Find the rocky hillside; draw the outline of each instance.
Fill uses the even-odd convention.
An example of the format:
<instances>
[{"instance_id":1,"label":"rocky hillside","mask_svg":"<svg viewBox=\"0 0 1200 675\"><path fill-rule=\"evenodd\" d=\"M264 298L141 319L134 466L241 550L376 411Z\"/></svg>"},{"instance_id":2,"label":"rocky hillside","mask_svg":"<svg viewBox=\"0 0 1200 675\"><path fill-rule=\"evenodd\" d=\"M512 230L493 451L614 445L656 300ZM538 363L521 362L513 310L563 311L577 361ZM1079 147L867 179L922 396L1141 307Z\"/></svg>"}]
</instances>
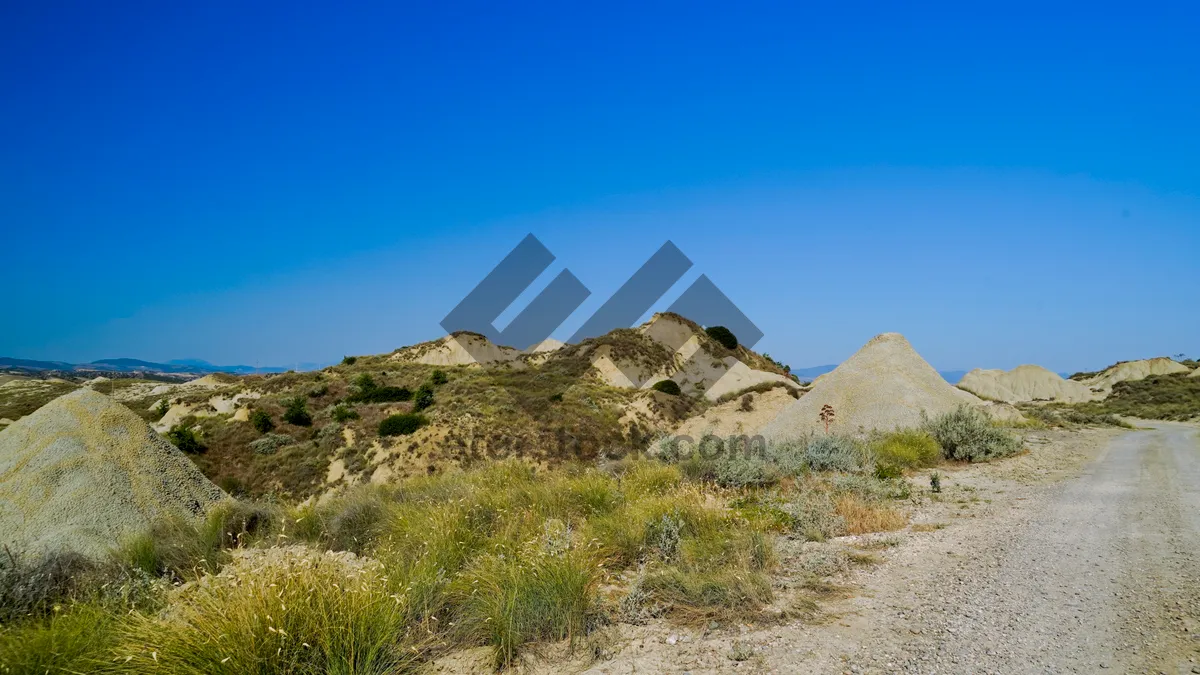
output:
<instances>
[{"instance_id":1,"label":"rocky hillside","mask_svg":"<svg viewBox=\"0 0 1200 675\"><path fill-rule=\"evenodd\" d=\"M15 421L59 395L83 387L107 395L137 413L189 455L209 479L232 494L255 496L274 494L302 498L355 483L382 482L515 455L541 465L577 458L587 460L645 447L655 436L671 431L718 400L755 386L800 390L784 367L740 345L730 349L707 335L701 326L676 315L657 315L644 326L616 331L572 346L548 341L524 352L492 344L477 334L459 333L382 355L351 357L316 372L248 375L213 374L181 384L132 379L98 378L84 384L22 379L0 385L13 395L0 401L0 411ZM655 390L655 383L668 379L680 385L680 396Z\"/></svg>"}]
</instances>

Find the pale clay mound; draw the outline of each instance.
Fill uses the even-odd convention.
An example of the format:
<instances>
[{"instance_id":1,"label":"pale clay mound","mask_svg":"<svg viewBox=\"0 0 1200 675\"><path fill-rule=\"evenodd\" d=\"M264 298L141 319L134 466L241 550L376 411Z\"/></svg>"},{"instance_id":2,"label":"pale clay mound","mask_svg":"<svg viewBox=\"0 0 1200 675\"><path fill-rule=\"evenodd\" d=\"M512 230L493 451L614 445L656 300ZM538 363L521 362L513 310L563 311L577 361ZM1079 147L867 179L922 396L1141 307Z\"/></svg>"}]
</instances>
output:
<instances>
[{"instance_id":1,"label":"pale clay mound","mask_svg":"<svg viewBox=\"0 0 1200 675\"><path fill-rule=\"evenodd\" d=\"M827 374L806 394L786 408L759 432L769 440L796 438L824 427L818 415L825 404L832 405L836 416L830 427L831 432L854 433L869 430L889 430L920 425L922 410L932 417L948 412L965 403L988 409L978 397L952 386L914 350L905 338L897 333L885 333L874 338L835 370ZM1005 415L1009 411L998 409Z\"/></svg>"},{"instance_id":2,"label":"pale clay mound","mask_svg":"<svg viewBox=\"0 0 1200 675\"><path fill-rule=\"evenodd\" d=\"M514 367L522 367L524 364L517 360L522 352L510 347L496 345L481 335L461 333L447 336L431 343L424 343L401 349L390 357L393 360L440 366L467 365L481 366L508 363Z\"/></svg>"},{"instance_id":3,"label":"pale clay mound","mask_svg":"<svg viewBox=\"0 0 1200 675\"><path fill-rule=\"evenodd\" d=\"M1169 358L1163 357L1131 361L1117 364L1105 370L1098 375L1082 382L1096 392L1100 392L1106 397L1116 382L1141 380L1152 375L1160 375L1189 372L1189 368Z\"/></svg>"},{"instance_id":4,"label":"pale clay mound","mask_svg":"<svg viewBox=\"0 0 1200 675\"><path fill-rule=\"evenodd\" d=\"M152 522L165 517L195 518L228 496L206 478L182 453L158 436L138 415L104 395L85 388L58 398L0 432L0 543L16 551L48 551L67 547L88 556L100 556L127 537L143 532Z\"/></svg>"},{"instance_id":5,"label":"pale clay mound","mask_svg":"<svg viewBox=\"0 0 1200 675\"><path fill-rule=\"evenodd\" d=\"M772 420L785 408L797 400L783 387L777 387L761 393L752 394L752 409L748 412L742 410L742 396L708 409L703 414L685 421L675 432L676 436L688 436L696 440L710 434L724 438L735 435L751 434Z\"/></svg>"},{"instance_id":6,"label":"pale clay mound","mask_svg":"<svg viewBox=\"0 0 1200 675\"><path fill-rule=\"evenodd\" d=\"M1194 370L1187 376L1190 377L1200 377L1200 368L1198 368Z\"/></svg>"},{"instance_id":7,"label":"pale clay mound","mask_svg":"<svg viewBox=\"0 0 1200 675\"><path fill-rule=\"evenodd\" d=\"M1056 373L1037 365L1021 365L1010 371L975 369L965 375L957 386L983 398L1010 403L1038 401L1054 401L1072 403L1089 401L1098 398L1088 386L1078 382L1064 379Z\"/></svg>"}]
</instances>

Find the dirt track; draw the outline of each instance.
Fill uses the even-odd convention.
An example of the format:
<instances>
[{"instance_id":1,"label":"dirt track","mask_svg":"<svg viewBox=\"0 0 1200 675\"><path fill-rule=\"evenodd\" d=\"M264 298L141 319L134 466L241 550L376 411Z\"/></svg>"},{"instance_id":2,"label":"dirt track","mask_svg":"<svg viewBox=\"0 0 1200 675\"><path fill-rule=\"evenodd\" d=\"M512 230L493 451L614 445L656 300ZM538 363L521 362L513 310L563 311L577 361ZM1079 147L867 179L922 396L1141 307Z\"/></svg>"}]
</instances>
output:
<instances>
[{"instance_id":1,"label":"dirt track","mask_svg":"<svg viewBox=\"0 0 1200 675\"><path fill-rule=\"evenodd\" d=\"M613 659L590 663L591 672L1000 673L1200 673L1200 437L1195 426L1155 424L1155 429L1131 432L1036 433L1028 440L1035 449L1026 456L948 473L943 494L916 507L913 520L944 528L933 532L911 532L883 554L886 561L848 578L858 590L854 598L828 604L826 622L790 623L767 629L684 630L664 625L627 628Z\"/></svg>"}]
</instances>

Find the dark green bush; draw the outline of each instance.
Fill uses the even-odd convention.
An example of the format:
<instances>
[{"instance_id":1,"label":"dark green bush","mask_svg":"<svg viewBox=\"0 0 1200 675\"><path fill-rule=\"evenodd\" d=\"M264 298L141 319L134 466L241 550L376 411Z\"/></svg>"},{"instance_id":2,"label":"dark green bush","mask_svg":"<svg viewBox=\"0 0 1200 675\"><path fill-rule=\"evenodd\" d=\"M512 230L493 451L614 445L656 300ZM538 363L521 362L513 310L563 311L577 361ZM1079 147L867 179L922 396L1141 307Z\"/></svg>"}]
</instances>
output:
<instances>
[{"instance_id":1,"label":"dark green bush","mask_svg":"<svg viewBox=\"0 0 1200 675\"><path fill-rule=\"evenodd\" d=\"M206 449L200 442L195 433L191 428L179 425L174 425L165 435L168 440L180 450L186 453L196 454L204 452Z\"/></svg>"},{"instance_id":2,"label":"dark green bush","mask_svg":"<svg viewBox=\"0 0 1200 675\"><path fill-rule=\"evenodd\" d=\"M666 379L655 383L651 388L656 391L675 396L679 396L682 395L682 391L678 384L674 380Z\"/></svg>"},{"instance_id":3,"label":"dark green bush","mask_svg":"<svg viewBox=\"0 0 1200 675\"><path fill-rule=\"evenodd\" d=\"M734 351L738 345L738 341L735 335L727 328L722 326L712 326L705 329L706 334L711 338L726 348Z\"/></svg>"},{"instance_id":4,"label":"dark green bush","mask_svg":"<svg viewBox=\"0 0 1200 675\"><path fill-rule=\"evenodd\" d=\"M435 401L432 386L425 384L418 389L415 395L413 409L417 411L425 410L433 405Z\"/></svg>"},{"instance_id":5,"label":"dark green bush","mask_svg":"<svg viewBox=\"0 0 1200 675\"><path fill-rule=\"evenodd\" d=\"M431 372L430 381L435 386L444 384L448 382L448 377L445 371L438 369Z\"/></svg>"},{"instance_id":6,"label":"dark green bush","mask_svg":"<svg viewBox=\"0 0 1200 675\"><path fill-rule=\"evenodd\" d=\"M392 415L382 420L379 425L378 431L381 436L389 436L408 435L414 432L426 424L427 420L423 415L408 413Z\"/></svg>"},{"instance_id":7,"label":"dark green bush","mask_svg":"<svg viewBox=\"0 0 1200 675\"><path fill-rule=\"evenodd\" d=\"M283 420L288 423L297 426L310 426L312 423L312 418L307 409L307 404L304 398L299 396L290 400L283 415Z\"/></svg>"},{"instance_id":8,"label":"dark green bush","mask_svg":"<svg viewBox=\"0 0 1200 675\"><path fill-rule=\"evenodd\" d=\"M369 374L364 373L355 379L354 384L359 390L346 398L348 402L375 403L407 401L412 399L412 392L405 387L387 386L379 386Z\"/></svg>"},{"instance_id":9,"label":"dark green bush","mask_svg":"<svg viewBox=\"0 0 1200 675\"><path fill-rule=\"evenodd\" d=\"M250 415L250 421L253 427L260 433L267 433L274 429L275 425L269 414L262 410L254 410Z\"/></svg>"},{"instance_id":10,"label":"dark green bush","mask_svg":"<svg viewBox=\"0 0 1200 675\"><path fill-rule=\"evenodd\" d=\"M344 356L344 357L341 363L348 366L353 365L357 362L358 357L354 356Z\"/></svg>"}]
</instances>

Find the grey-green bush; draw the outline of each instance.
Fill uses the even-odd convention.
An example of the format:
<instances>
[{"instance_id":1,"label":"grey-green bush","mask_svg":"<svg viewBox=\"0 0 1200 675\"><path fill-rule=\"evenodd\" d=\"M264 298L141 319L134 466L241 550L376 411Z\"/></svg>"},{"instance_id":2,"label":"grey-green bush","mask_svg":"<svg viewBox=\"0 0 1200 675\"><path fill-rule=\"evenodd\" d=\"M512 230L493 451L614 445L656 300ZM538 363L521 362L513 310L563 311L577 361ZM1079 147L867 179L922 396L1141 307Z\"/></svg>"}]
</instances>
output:
<instances>
[{"instance_id":1,"label":"grey-green bush","mask_svg":"<svg viewBox=\"0 0 1200 675\"><path fill-rule=\"evenodd\" d=\"M955 410L931 419L925 418L922 426L940 445L946 458L973 462L986 461L1015 454L1021 449L1020 441L1014 436L992 425L991 420L981 411L963 403Z\"/></svg>"}]
</instances>

